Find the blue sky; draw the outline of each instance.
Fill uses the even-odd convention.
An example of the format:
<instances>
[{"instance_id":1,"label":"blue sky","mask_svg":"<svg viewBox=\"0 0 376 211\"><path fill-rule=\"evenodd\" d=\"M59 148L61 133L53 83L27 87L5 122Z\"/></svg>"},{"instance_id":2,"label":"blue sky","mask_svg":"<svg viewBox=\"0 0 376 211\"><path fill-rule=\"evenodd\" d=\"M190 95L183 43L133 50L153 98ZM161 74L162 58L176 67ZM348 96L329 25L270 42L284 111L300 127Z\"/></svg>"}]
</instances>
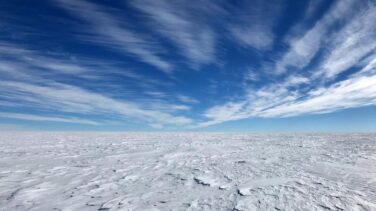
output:
<instances>
[{"instance_id":1,"label":"blue sky","mask_svg":"<svg viewBox=\"0 0 376 211\"><path fill-rule=\"evenodd\" d=\"M47 0L39 1L13 0L0 2L0 130L118 130L131 131L168 130L237 131L376 131L376 0L343 0L339 1L315 0L228 1L220 0L175 1L161 0L99 1L79 0Z\"/></svg>"}]
</instances>

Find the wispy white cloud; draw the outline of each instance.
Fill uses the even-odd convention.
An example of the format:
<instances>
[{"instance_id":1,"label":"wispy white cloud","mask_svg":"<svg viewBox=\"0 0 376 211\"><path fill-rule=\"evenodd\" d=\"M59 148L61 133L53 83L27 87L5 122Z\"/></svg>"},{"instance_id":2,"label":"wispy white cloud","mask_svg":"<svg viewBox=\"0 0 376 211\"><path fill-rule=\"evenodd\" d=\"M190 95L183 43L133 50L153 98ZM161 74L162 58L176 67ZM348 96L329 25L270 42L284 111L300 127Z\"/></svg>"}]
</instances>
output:
<instances>
[{"instance_id":1,"label":"wispy white cloud","mask_svg":"<svg viewBox=\"0 0 376 211\"><path fill-rule=\"evenodd\" d=\"M166 73L170 73L173 69L172 65L168 62L160 55L161 47L152 39L140 33L130 30L124 22L119 18L110 14L103 9L93 3L86 1L62 0L56 0L62 8L67 10L77 17L89 24L92 34L95 38L90 40L109 47L118 49L136 57L142 61L147 63ZM82 32L87 34L86 29ZM88 29L81 26L77 26L81 28Z\"/></svg>"},{"instance_id":2,"label":"wispy white cloud","mask_svg":"<svg viewBox=\"0 0 376 211\"><path fill-rule=\"evenodd\" d=\"M286 73L282 78L273 83L269 83L257 89L245 87L246 94L241 99L229 101L221 105L216 105L206 110L203 116L208 120L198 124L198 128L229 121L257 117L279 117L294 116L306 114L331 112L342 109L372 105L376 105L376 78L375 71L376 45L374 41L376 34L376 15L375 11L376 5L372 1L360 2L349 0L335 2L323 17L310 29L300 35L293 30L293 36L289 36L289 41L290 48L282 58L275 63L277 73ZM355 68L359 70L343 79L327 81L350 68ZM314 58L320 59L309 71L292 71L286 72L290 66L300 70L308 66ZM320 52L322 57L317 57ZM303 29L305 27L297 27Z\"/></svg>"},{"instance_id":3,"label":"wispy white cloud","mask_svg":"<svg viewBox=\"0 0 376 211\"><path fill-rule=\"evenodd\" d=\"M251 70L246 71L244 78L245 81L256 81L260 79L260 77L259 73L258 73L253 69L249 69Z\"/></svg>"},{"instance_id":4,"label":"wispy white cloud","mask_svg":"<svg viewBox=\"0 0 376 211\"><path fill-rule=\"evenodd\" d=\"M241 99L214 106L205 111L204 116L207 120L197 125L197 127L203 127L224 122L255 117L282 117L293 116L316 113L325 113L347 108L351 108L372 105L376 105L376 56L374 42L372 42L376 34L376 28L372 23L376 21L375 17L375 4L370 4L358 9L360 14L349 22L334 36L330 36L326 42L328 43L326 55L319 63L318 68L313 68L311 77L305 72L300 72L306 76L298 74L287 74L284 80L267 85L255 90L251 88L245 87L247 94ZM330 85L325 85L326 77L332 77L352 67L356 68L359 70L341 81L332 82ZM333 18L340 19L339 14L346 15L336 10L336 16L331 16L329 20L333 21ZM308 51L307 55L316 52L306 46L301 48ZM313 44L308 40L300 39L298 42ZM291 54L298 55L298 51L290 51ZM315 27L307 32L316 31ZM312 58L308 55L307 61ZM287 64L282 61L283 65ZM317 34L313 37L317 38Z\"/></svg>"},{"instance_id":5,"label":"wispy white cloud","mask_svg":"<svg viewBox=\"0 0 376 211\"><path fill-rule=\"evenodd\" d=\"M270 49L273 43L274 38L274 34L272 33L270 28L265 26L236 26L231 29L231 31L234 37L242 44L261 50L266 50Z\"/></svg>"},{"instance_id":6,"label":"wispy white cloud","mask_svg":"<svg viewBox=\"0 0 376 211\"><path fill-rule=\"evenodd\" d=\"M282 73L286 72L287 68L291 66L297 68L303 68L307 66L316 55L322 48L322 47L327 41L331 31L330 31L334 25L339 23L340 20L344 21L350 18L353 14L353 6L356 2L352 0L345 0L341 1L335 1L331 7L319 21L317 21L315 25L301 36L290 39L289 44L289 49L285 55L276 64L275 73Z\"/></svg>"},{"instance_id":7,"label":"wispy white cloud","mask_svg":"<svg viewBox=\"0 0 376 211\"><path fill-rule=\"evenodd\" d=\"M150 110L136 103L123 101L111 98L101 94L89 91L79 87L55 82L51 82L40 85L26 83L22 82L7 81L0 84L0 88L7 91L2 92L2 95L7 96L7 101L24 105L31 104L35 107L43 108L52 111L66 112L83 114L100 115L107 115L111 116L118 115L119 120L120 119L132 118L136 120L140 120L151 123L157 123L163 125L186 125L192 123L192 120L183 116L176 116L166 113L154 110Z\"/></svg>"},{"instance_id":8,"label":"wispy white cloud","mask_svg":"<svg viewBox=\"0 0 376 211\"><path fill-rule=\"evenodd\" d=\"M46 72L47 71L54 73L71 74L81 74L91 72L89 67L85 66L81 63L75 62L67 58L62 58L56 59L51 57L47 57L42 55L38 52L7 43L0 43L0 57L7 58L0 65L0 71L6 72L13 73L13 74L22 72L22 70L29 69L29 73L31 68L38 68L38 69ZM28 68L24 67L28 66Z\"/></svg>"},{"instance_id":9,"label":"wispy white cloud","mask_svg":"<svg viewBox=\"0 0 376 211\"><path fill-rule=\"evenodd\" d=\"M376 74L376 55L374 54L372 54L366 64L357 74L372 75Z\"/></svg>"},{"instance_id":10,"label":"wispy white cloud","mask_svg":"<svg viewBox=\"0 0 376 211\"><path fill-rule=\"evenodd\" d=\"M294 92L288 89L289 85L273 85L254 92L250 92L248 96L242 100L227 103L223 105L215 106L207 110L204 115L209 120L198 124L198 127L203 127L224 122L255 117L279 117L296 116L304 114L317 113L323 113L330 112L341 109L372 105L376 105L376 75L370 76L361 75L339 82L328 87L321 87L312 90L307 93Z\"/></svg>"},{"instance_id":11,"label":"wispy white cloud","mask_svg":"<svg viewBox=\"0 0 376 211\"><path fill-rule=\"evenodd\" d=\"M64 115L73 116L78 114L83 115L101 115L105 120L106 118L124 120L131 119L164 126L171 125L175 126L191 124L192 120L186 117L170 114L174 112L191 109L187 106L182 104L169 103L162 100L156 100L156 95L165 94L156 90L152 87L143 87L145 92L149 92L152 96L145 99L141 96L134 98L130 101L117 99L113 97L114 93L92 91L81 84L75 85L59 82L60 74L68 74L72 77L79 77L81 81L87 82L87 78L81 76L88 74L91 75L100 74L101 71L105 71L106 75L120 71L128 77L132 79L137 79L140 84L149 80L144 76L130 72L126 74L125 70L111 69L110 65L105 65L103 70L96 69L95 74L91 68L102 61L73 61L63 58L53 58L36 51L29 50L8 44L3 44L0 48L8 50L0 53L0 57L6 58L6 62L0 62L0 75L2 78L0 85L0 89L3 90L0 94L0 104L8 108L18 107L25 108L33 108L33 111L38 111L42 114L37 116L25 114L8 114L2 113L1 117L39 121L44 121L66 122L88 124L94 124L94 121L89 121L67 117ZM45 110L52 112L57 112L59 116L43 116ZM123 91L121 97L125 98L126 96ZM153 81L145 83L155 83Z\"/></svg>"},{"instance_id":12,"label":"wispy white cloud","mask_svg":"<svg viewBox=\"0 0 376 211\"><path fill-rule=\"evenodd\" d=\"M311 81L306 77L305 77L297 75L290 75L285 82L288 86L292 86L297 85L309 83Z\"/></svg>"},{"instance_id":13,"label":"wispy white cloud","mask_svg":"<svg viewBox=\"0 0 376 211\"><path fill-rule=\"evenodd\" d=\"M37 115L20 113L0 112L0 118L18 119L32 121L54 122L76 123L79 124L97 125L101 124L99 122L83 119L72 117L61 117L51 116Z\"/></svg>"},{"instance_id":14,"label":"wispy white cloud","mask_svg":"<svg viewBox=\"0 0 376 211\"><path fill-rule=\"evenodd\" d=\"M363 77L352 78L333 85L327 88L323 88L310 92L306 100L298 101L292 103L288 103L268 110L263 112L262 116L271 117L280 116L295 116L307 113L322 113L334 111L340 109L371 105L376 105L376 76L369 77L361 76Z\"/></svg>"},{"instance_id":15,"label":"wispy white cloud","mask_svg":"<svg viewBox=\"0 0 376 211\"><path fill-rule=\"evenodd\" d=\"M189 59L189 64L195 68L203 64L208 64L216 60L216 35L208 21L214 22L212 19L221 12L217 4L211 1L198 1L193 4L189 1L181 0L172 2L163 0L157 1L149 0L143 1L132 1L131 4L149 18L150 27L170 41L181 50L181 55Z\"/></svg>"},{"instance_id":16,"label":"wispy white cloud","mask_svg":"<svg viewBox=\"0 0 376 211\"><path fill-rule=\"evenodd\" d=\"M334 38L329 47L331 50L325 55L326 59L322 63L321 70L326 77L332 78L357 64L363 58L369 54L376 53L376 44L375 40L376 34L376 9L375 5L367 5L365 9L364 9L355 17L341 30L335 34Z\"/></svg>"},{"instance_id":17,"label":"wispy white cloud","mask_svg":"<svg viewBox=\"0 0 376 211\"><path fill-rule=\"evenodd\" d=\"M243 101L244 102L240 101L241 102L229 102L223 105L221 105L215 106L209 109L205 112L204 116L209 119L208 121L200 123L196 126L193 127L204 127L224 122L229 121L241 119L245 118L244 115L244 109L247 102Z\"/></svg>"},{"instance_id":18,"label":"wispy white cloud","mask_svg":"<svg viewBox=\"0 0 376 211\"><path fill-rule=\"evenodd\" d=\"M290 28L288 33L287 33L283 39L285 43L289 44L297 38L303 36L306 31L312 24L312 23L318 15L323 8L323 5L328 2L325 1L327 0L317 0L313 1L309 1L306 6L304 13L300 19Z\"/></svg>"},{"instance_id":19,"label":"wispy white cloud","mask_svg":"<svg viewBox=\"0 0 376 211\"><path fill-rule=\"evenodd\" d=\"M185 95L179 94L178 96L177 94L177 99L182 102L184 103L195 104L199 103L199 100L193 98Z\"/></svg>"},{"instance_id":20,"label":"wispy white cloud","mask_svg":"<svg viewBox=\"0 0 376 211\"><path fill-rule=\"evenodd\" d=\"M86 85L104 86L112 89L114 95L118 89L126 88L130 92L129 87L142 89L146 92L153 92L157 94L156 87L161 86L170 86L173 84L166 80L162 82L160 80L144 75L124 66L117 66L121 61L101 59L90 57L83 57L75 55L69 55L51 54L36 50L32 50L29 46L24 46L12 44L5 42L0 42L0 57L2 60L0 63L0 76L23 81L27 81L36 83L45 81L47 79L54 80L60 80L68 77L86 81ZM111 80L115 77L120 78L127 83L119 84L114 84Z\"/></svg>"},{"instance_id":21,"label":"wispy white cloud","mask_svg":"<svg viewBox=\"0 0 376 211\"><path fill-rule=\"evenodd\" d=\"M249 2L245 1L244 5L242 5L233 12L234 19L231 24L230 22L228 27L233 36L237 42L244 46L251 47L260 50L270 50L273 45L275 37L273 30L276 24L278 23L279 17L283 12L284 8L283 5L283 1L255 1Z\"/></svg>"},{"instance_id":22,"label":"wispy white cloud","mask_svg":"<svg viewBox=\"0 0 376 211\"><path fill-rule=\"evenodd\" d=\"M169 90L154 88L162 84L169 84L171 77L147 77L140 72L124 70L124 66L96 57L84 59L53 55L8 44L0 43L0 91L0 105L6 108L31 108L33 114L23 113L0 112L0 118L8 118L35 121L48 121L96 125L108 120L141 122L155 128L192 126L203 127L228 121L257 117L282 117L335 111L341 109L372 105L376 105L376 24L376 4L372 1L341 0L329 3L330 7L317 21L313 21L319 15L317 7L327 3L311 1L303 17L283 39L274 30L284 10L283 3L262 1L244 2L247 6L234 8L230 4L214 1L199 1L194 4L185 0L170 2L165 0L157 1L128 1L123 6L133 12L132 19L141 25L133 26L126 22L127 18L120 10L89 1L55 0L53 2L70 13L79 32L73 35L81 41L89 41L134 57L168 74L175 70L182 56L185 64L197 69L203 65L218 63L224 52L220 48L224 46L235 44L250 52L264 52L260 57L268 57L260 62L267 62L276 74L269 74L263 68L257 69L258 65L238 72L224 68L217 72L194 76L212 77L197 82L210 81L208 85L198 84L208 92L221 97L216 100L195 98L194 93L179 94L178 90L187 90L191 84L173 84ZM228 100L204 110L200 123L193 113L210 103L221 101L224 97ZM287 48L272 49L277 40L283 40ZM249 65L248 59L241 58L246 65L239 64L239 67ZM227 84L235 84L236 90L228 89ZM138 84L130 86L134 91L125 88L128 83ZM181 76L176 73L176 80ZM221 17L219 22L214 19Z\"/></svg>"}]
</instances>

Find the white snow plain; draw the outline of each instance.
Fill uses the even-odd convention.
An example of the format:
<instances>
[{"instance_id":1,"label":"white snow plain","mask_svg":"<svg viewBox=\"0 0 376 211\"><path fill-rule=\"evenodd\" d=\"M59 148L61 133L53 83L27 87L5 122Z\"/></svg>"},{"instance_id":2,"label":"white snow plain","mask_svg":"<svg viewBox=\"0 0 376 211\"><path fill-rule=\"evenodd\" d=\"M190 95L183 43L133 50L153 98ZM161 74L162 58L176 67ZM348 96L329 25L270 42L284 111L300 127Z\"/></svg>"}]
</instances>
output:
<instances>
[{"instance_id":1,"label":"white snow plain","mask_svg":"<svg viewBox=\"0 0 376 211\"><path fill-rule=\"evenodd\" d=\"M39 211L60 210L212 210L376 210L376 134L251 134L229 133L12 133L1 133L0 138L0 211L31 210Z\"/></svg>"}]
</instances>

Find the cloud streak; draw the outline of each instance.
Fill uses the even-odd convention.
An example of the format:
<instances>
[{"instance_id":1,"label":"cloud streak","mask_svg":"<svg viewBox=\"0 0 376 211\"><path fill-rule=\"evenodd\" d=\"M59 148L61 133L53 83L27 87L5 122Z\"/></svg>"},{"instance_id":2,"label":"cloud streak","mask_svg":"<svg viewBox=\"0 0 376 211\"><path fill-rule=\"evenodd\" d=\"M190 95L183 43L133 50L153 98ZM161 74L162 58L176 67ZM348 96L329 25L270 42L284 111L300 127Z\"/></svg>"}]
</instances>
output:
<instances>
[{"instance_id":1,"label":"cloud streak","mask_svg":"<svg viewBox=\"0 0 376 211\"><path fill-rule=\"evenodd\" d=\"M246 47L252 47L258 50L271 50L274 43L275 36L273 32L274 27L278 23L278 19L284 9L282 1L256 1L248 2L246 1L241 3L241 6L233 11L234 20L230 23L228 27L230 32L237 42Z\"/></svg>"},{"instance_id":2,"label":"cloud streak","mask_svg":"<svg viewBox=\"0 0 376 211\"><path fill-rule=\"evenodd\" d=\"M312 28L305 32L302 36L290 39L289 44L289 49L286 53L276 65L276 73L280 74L286 72L289 67L299 68L303 68L307 66L322 48L327 39L331 34L330 29L341 20L343 21L350 17L353 6L356 2L352 0L345 0L343 1L335 1L329 10Z\"/></svg>"},{"instance_id":3,"label":"cloud streak","mask_svg":"<svg viewBox=\"0 0 376 211\"><path fill-rule=\"evenodd\" d=\"M216 60L216 35L208 20L215 18L222 12L215 2L209 1L199 1L192 5L189 1L181 0L172 2L163 0L159 1L148 0L144 1L132 1L132 5L144 14L148 18L151 28L171 42L181 51L181 55L187 57L191 66L199 66L203 64L208 64Z\"/></svg>"},{"instance_id":4,"label":"cloud streak","mask_svg":"<svg viewBox=\"0 0 376 211\"><path fill-rule=\"evenodd\" d=\"M144 62L166 73L171 73L174 67L160 55L161 49L157 42L139 33L133 31L127 28L126 24L114 16L110 15L97 5L94 4L87 1L61 0L56 0L60 6L70 12L76 17L86 22L90 27L92 34L95 38L91 40L104 46L117 49L134 56ZM87 40L87 38L83 40Z\"/></svg>"},{"instance_id":5,"label":"cloud streak","mask_svg":"<svg viewBox=\"0 0 376 211\"><path fill-rule=\"evenodd\" d=\"M158 129L165 128L178 129L204 127L229 121L252 118L277 118L331 112L348 108L376 105L376 24L376 5L374 1L341 0L328 2L324 0L307 2L291 5L289 0L277 1L210 1L199 0L193 3L187 0L167 1L138 0L114 2L100 1L53 0L36 4L37 11L44 11L34 20L26 20L35 10L27 7L21 8L17 14L6 14L6 26L20 25L20 27L9 27L11 33L0 36L0 118L29 121L100 125L116 121L150 126ZM7 2L5 7L14 12L17 5ZM27 35L21 31L25 28L33 28L33 33ZM59 29L56 33L50 29Z\"/></svg>"},{"instance_id":6,"label":"cloud streak","mask_svg":"<svg viewBox=\"0 0 376 211\"><path fill-rule=\"evenodd\" d=\"M82 86L73 85L65 82L60 82L61 74L65 74L71 77L76 77L83 81L87 81L86 75L94 76L98 71L93 72L93 67L97 67L95 63L101 64L101 61L90 61L88 65L84 61L76 62L62 58L52 58L35 51L19 47L14 45L3 43L0 48L4 50L0 55L8 60L0 64L0 75L2 79L0 85L0 89L3 90L0 94L0 103L6 108L20 107L23 108L33 108L34 111L38 111L42 115L10 113L1 113L0 117L5 118L19 119L35 121L48 121L74 123L94 125L100 124L101 121L95 121L72 117L77 114L96 119L103 119L128 121L129 120L145 122L152 126L158 125L158 127L173 126L182 126L191 124L193 120L187 117L171 114L171 113L184 110L189 110L189 107L181 104L169 103L162 100L154 100L150 98L143 99L141 95L138 103L134 97L132 102L125 100L116 99L107 95L114 95L114 93L105 93L96 92ZM145 83L159 83L157 82L149 82L147 77L131 73L127 73L123 70L113 69L107 65L102 71L110 71L105 74L117 73L125 75L131 79L136 80L141 80ZM58 112L60 116L49 116L43 115L46 111L53 112ZM150 86L151 90L150 93L159 93ZM98 76L97 81L103 81L104 78ZM125 97L124 92L121 96ZM147 87L143 87L145 91Z\"/></svg>"},{"instance_id":7,"label":"cloud streak","mask_svg":"<svg viewBox=\"0 0 376 211\"><path fill-rule=\"evenodd\" d=\"M52 111L56 111L72 113L77 113L89 115L103 115L114 116L119 115L118 118L122 119L131 118L148 122L151 124L172 125L186 125L192 123L192 120L186 117L180 116L176 116L158 111L152 110L144 109L138 104L113 99L98 93L91 92L75 86L63 84L55 82L45 83L45 85L38 85L20 82L7 81L0 84L0 89L7 90L1 94L6 97L8 102L12 101L16 104L31 104L35 107L37 106Z\"/></svg>"},{"instance_id":8,"label":"cloud streak","mask_svg":"<svg viewBox=\"0 0 376 211\"><path fill-rule=\"evenodd\" d=\"M265 85L257 89L245 87L246 94L240 99L227 102L221 105L216 105L204 111L204 117L208 120L200 123L196 127L203 127L228 121L258 117L265 117L270 118L295 116L307 114L332 112L337 110L372 105L376 105L376 88L375 61L376 55L375 48L376 26L372 23L376 22L375 4L371 2L361 3L347 0L335 2L326 14L310 29L299 38L290 39L291 47L281 59L275 62L276 70L279 74L284 73L284 80ZM306 72L300 69L306 68L314 57L320 58L316 65L311 66ZM336 77L350 69L353 70L346 77L336 81ZM287 68L292 66L300 70L300 75L291 70L287 73ZM344 24L339 23L340 20L350 20ZM333 34L333 26L340 28ZM326 47L320 47L325 43ZM322 56L318 56L320 51Z\"/></svg>"},{"instance_id":9,"label":"cloud streak","mask_svg":"<svg viewBox=\"0 0 376 211\"><path fill-rule=\"evenodd\" d=\"M52 122L74 123L79 124L98 125L100 124L99 122L82 119L71 117L73 118L65 117L58 117L39 115L26 114L18 113L0 112L0 118L18 119L23 120L33 121Z\"/></svg>"},{"instance_id":10,"label":"cloud streak","mask_svg":"<svg viewBox=\"0 0 376 211\"><path fill-rule=\"evenodd\" d=\"M322 65L322 69L326 77L332 78L344 71L345 71L359 62L363 58L369 54L375 53L376 47L376 42L374 42L376 35L376 14L375 7L367 5L365 9L361 11L359 15L354 18L340 31L336 34L330 47L334 50L329 52L325 60Z\"/></svg>"},{"instance_id":11,"label":"cloud streak","mask_svg":"<svg viewBox=\"0 0 376 211\"><path fill-rule=\"evenodd\" d=\"M198 124L197 127L204 127L224 122L257 117L275 118L296 116L305 114L322 113L326 113L342 109L372 105L376 105L376 75L370 76L361 75L356 77L345 80L326 88L321 87L310 91L306 94L290 91L287 85L276 85L265 88L249 94L246 99L233 102L229 102L223 105L213 107L207 110L204 115L210 120Z\"/></svg>"}]
</instances>

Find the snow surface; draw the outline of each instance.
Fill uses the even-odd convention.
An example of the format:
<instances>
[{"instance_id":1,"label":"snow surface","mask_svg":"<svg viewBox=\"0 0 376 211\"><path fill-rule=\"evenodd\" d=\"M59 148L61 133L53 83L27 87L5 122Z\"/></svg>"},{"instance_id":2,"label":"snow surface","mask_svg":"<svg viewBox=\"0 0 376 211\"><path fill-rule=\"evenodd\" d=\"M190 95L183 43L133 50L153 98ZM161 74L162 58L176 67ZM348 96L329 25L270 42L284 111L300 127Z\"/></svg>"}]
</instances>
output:
<instances>
[{"instance_id":1,"label":"snow surface","mask_svg":"<svg viewBox=\"0 0 376 211\"><path fill-rule=\"evenodd\" d=\"M0 137L0 210L43 210L211 210L376 210L376 134L285 134L195 133L13 133L2 133Z\"/></svg>"}]
</instances>

